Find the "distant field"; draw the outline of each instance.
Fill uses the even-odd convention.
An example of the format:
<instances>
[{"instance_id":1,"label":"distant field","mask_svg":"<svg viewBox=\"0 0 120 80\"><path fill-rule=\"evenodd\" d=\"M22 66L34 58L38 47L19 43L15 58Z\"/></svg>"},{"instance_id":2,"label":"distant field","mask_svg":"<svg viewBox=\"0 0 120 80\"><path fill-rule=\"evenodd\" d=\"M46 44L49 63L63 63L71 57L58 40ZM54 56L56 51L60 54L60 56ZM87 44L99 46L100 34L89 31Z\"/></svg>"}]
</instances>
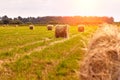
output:
<instances>
[{"instance_id":1,"label":"distant field","mask_svg":"<svg viewBox=\"0 0 120 80\"><path fill-rule=\"evenodd\" d=\"M54 34L54 30L49 32L45 26L35 26L35 28L34 30L30 30L28 26L23 26L15 27L9 26L7 27L0 27L0 80L79 80L79 70L80 68L79 63L82 58L84 51L83 53L82 49L84 46L85 43L86 45L90 36L97 28L97 26L86 26L85 28L85 32L81 32L83 33L77 31L77 26L71 26L70 29L69 33L70 35L69 39L57 38L55 38Z\"/></svg>"}]
</instances>

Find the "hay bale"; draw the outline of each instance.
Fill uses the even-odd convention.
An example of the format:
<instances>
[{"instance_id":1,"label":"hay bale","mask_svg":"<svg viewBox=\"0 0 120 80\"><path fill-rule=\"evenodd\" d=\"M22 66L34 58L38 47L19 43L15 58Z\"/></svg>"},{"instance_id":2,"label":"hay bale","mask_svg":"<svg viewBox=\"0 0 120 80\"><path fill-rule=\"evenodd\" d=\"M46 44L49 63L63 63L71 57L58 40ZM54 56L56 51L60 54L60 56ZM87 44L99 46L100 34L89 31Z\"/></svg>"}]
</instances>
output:
<instances>
[{"instance_id":1,"label":"hay bale","mask_svg":"<svg viewBox=\"0 0 120 80\"><path fill-rule=\"evenodd\" d=\"M15 25L15 27L18 27L18 25Z\"/></svg>"},{"instance_id":2,"label":"hay bale","mask_svg":"<svg viewBox=\"0 0 120 80\"><path fill-rule=\"evenodd\" d=\"M3 25L3 27L6 27L6 25Z\"/></svg>"},{"instance_id":3,"label":"hay bale","mask_svg":"<svg viewBox=\"0 0 120 80\"><path fill-rule=\"evenodd\" d=\"M9 25L5 24L4 23L3 27L7 27Z\"/></svg>"},{"instance_id":4,"label":"hay bale","mask_svg":"<svg viewBox=\"0 0 120 80\"><path fill-rule=\"evenodd\" d=\"M34 25L29 25L29 29L32 30L34 29Z\"/></svg>"},{"instance_id":5,"label":"hay bale","mask_svg":"<svg viewBox=\"0 0 120 80\"><path fill-rule=\"evenodd\" d=\"M93 36L94 37L90 40L86 54L85 54L82 63L81 61L80 76L80 80L120 80L120 30L119 28L115 26L108 25L104 27L101 27L97 30Z\"/></svg>"},{"instance_id":6,"label":"hay bale","mask_svg":"<svg viewBox=\"0 0 120 80\"><path fill-rule=\"evenodd\" d=\"M82 25L78 25L78 32L84 32L84 27L86 26Z\"/></svg>"},{"instance_id":7,"label":"hay bale","mask_svg":"<svg viewBox=\"0 0 120 80\"><path fill-rule=\"evenodd\" d=\"M98 27L103 27L103 24L99 24Z\"/></svg>"},{"instance_id":8,"label":"hay bale","mask_svg":"<svg viewBox=\"0 0 120 80\"><path fill-rule=\"evenodd\" d=\"M60 37L67 38L69 37L68 32L69 32L69 28L68 27L70 26L66 25L56 25L55 30L55 37L58 38Z\"/></svg>"},{"instance_id":9,"label":"hay bale","mask_svg":"<svg viewBox=\"0 0 120 80\"><path fill-rule=\"evenodd\" d=\"M53 28L53 25L47 25L47 29L50 30L54 29Z\"/></svg>"}]
</instances>

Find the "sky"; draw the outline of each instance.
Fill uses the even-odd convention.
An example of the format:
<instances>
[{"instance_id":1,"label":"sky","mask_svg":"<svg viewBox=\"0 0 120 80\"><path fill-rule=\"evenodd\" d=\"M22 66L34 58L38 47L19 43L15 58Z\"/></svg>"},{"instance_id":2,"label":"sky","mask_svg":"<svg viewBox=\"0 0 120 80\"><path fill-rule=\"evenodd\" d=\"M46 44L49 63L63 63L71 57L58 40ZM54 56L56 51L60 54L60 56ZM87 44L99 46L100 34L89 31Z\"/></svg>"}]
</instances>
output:
<instances>
[{"instance_id":1,"label":"sky","mask_svg":"<svg viewBox=\"0 0 120 80\"><path fill-rule=\"evenodd\" d=\"M2 16L7 15L7 16L12 18L20 16L23 17L36 17L41 16L39 17L46 16L103 16L114 17L115 21L120 21L120 0L0 0L0 16Z\"/></svg>"}]
</instances>

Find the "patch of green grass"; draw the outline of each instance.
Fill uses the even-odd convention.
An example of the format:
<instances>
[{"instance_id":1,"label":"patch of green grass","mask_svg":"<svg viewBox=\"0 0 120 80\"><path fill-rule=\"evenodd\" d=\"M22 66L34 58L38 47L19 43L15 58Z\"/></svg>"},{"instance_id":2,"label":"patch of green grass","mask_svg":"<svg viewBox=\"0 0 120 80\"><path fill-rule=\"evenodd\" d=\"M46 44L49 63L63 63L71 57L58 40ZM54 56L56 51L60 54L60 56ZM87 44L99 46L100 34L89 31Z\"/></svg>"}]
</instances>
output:
<instances>
[{"instance_id":1,"label":"patch of green grass","mask_svg":"<svg viewBox=\"0 0 120 80\"><path fill-rule=\"evenodd\" d=\"M32 50L37 47L46 45L50 43L51 42L62 39L63 38L58 38L57 40L54 36L54 31L47 31L46 27L45 26L37 27L39 26L35 27L35 30L29 30L29 28L27 27L3 27L5 28L1 27L0 28L0 49L1 47L0 52L0 59L8 58L13 56L17 53L24 53L29 51ZM71 27L70 30L70 36L76 33L77 33L76 30L76 28ZM25 46L21 48L19 47L28 43L37 42L35 41L40 41L43 40L43 42L41 42ZM50 41L44 41L46 38L51 39ZM6 53L6 50L8 54L9 53L8 55L4 54ZM12 55L10 54L11 52L12 54Z\"/></svg>"},{"instance_id":2,"label":"patch of green grass","mask_svg":"<svg viewBox=\"0 0 120 80\"><path fill-rule=\"evenodd\" d=\"M78 36L78 37L71 39L62 43L56 44L49 47L39 52L32 53L31 55L30 55L33 62L31 63L33 63L28 72L28 70L26 67L21 68L21 66L25 66L25 65L21 65L19 68L17 65L21 64L21 60L26 64L26 62L25 62L23 58L23 60L21 59L16 61L14 64L16 64L11 66L15 66L11 69L14 71L18 71L16 72L22 74L20 75L27 74L29 72L30 73L37 76L37 78L44 80L44 77L47 80L51 79L50 76L51 75L55 77L53 78L57 78L56 79L60 77L59 75L66 75L69 71L74 72L74 68L78 67L75 65L77 67L73 67L71 64L72 63L70 62L75 63L76 59L77 61L78 59L81 55L80 51L77 55L77 56L74 57L73 55L75 55L75 53L72 53L74 52L78 49L73 50L73 52L72 51L68 54L66 53L70 51L72 47L73 47L79 42L81 41L79 39L82 37ZM55 68L56 70L55 72L57 73L52 73L54 70ZM70 54L74 54L70 56L72 57L70 58L69 59ZM46 69L49 72L45 73ZM64 62L64 59L68 59L66 60ZM81 45L82 47L81 43L79 46ZM79 53L80 56L78 56ZM71 68L71 70L68 69ZM23 72L21 71L22 69L23 71ZM31 77L31 75L28 76ZM68 62L69 64L67 64Z\"/></svg>"},{"instance_id":3,"label":"patch of green grass","mask_svg":"<svg viewBox=\"0 0 120 80\"><path fill-rule=\"evenodd\" d=\"M2 59L14 56L13 52L5 51L0 54L0 59Z\"/></svg>"},{"instance_id":4,"label":"patch of green grass","mask_svg":"<svg viewBox=\"0 0 120 80\"><path fill-rule=\"evenodd\" d=\"M16 61L15 63L11 64L10 65L13 71L16 72L21 73L19 72L24 72L24 70L28 70L31 66L32 65L32 61L30 57L28 56L24 56L24 57Z\"/></svg>"},{"instance_id":5,"label":"patch of green grass","mask_svg":"<svg viewBox=\"0 0 120 80\"><path fill-rule=\"evenodd\" d=\"M84 52L80 49L84 47L84 44L81 42L84 41L87 45L88 39L92 33L96 30L97 27L92 27L92 29L89 27L85 27L85 30L87 31L80 33L81 32L76 32L77 27L73 28L73 26L70 30L70 36L73 35L79 34L79 35L75 37L65 41L61 43L53 44L55 45L50 45L48 46L47 45L51 43L52 42L59 40L62 40L62 38L56 39L52 37L48 37L52 39L53 40L46 42L48 43L38 43L30 45L25 46L21 48L14 48L15 51L14 52L18 54L21 53L19 54L26 52L30 51L30 50L35 48L39 46L43 46L47 46L44 50L33 52L29 55L20 57L21 58L17 59L13 62L9 63L5 65L3 65L6 69L12 71L8 73L12 73L15 75L11 75L10 78L5 78L6 76L2 75L3 79L12 80L79 80L79 75L78 73L80 68L79 63L79 62L82 58ZM43 36L40 40L44 38L45 38L43 34ZM35 41L37 41L37 39L32 40ZM50 34L50 35L54 36L51 34ZM30 32L29 34L31 35ZM48 32L47 34L49 34Z\"/></svg>"},{"instance_id":6,"label":"patch of green grass","mask_svg":"<svg viewBox=\"0 0 120 80\"><path fill-rule=\"evenodd\" d=\"M0 28L0 48L6 48L15 47L20 45L24 45L25 43L29 43L34 41L43 40L45 38L51 38L54 36L53 33L54 35L53 31L49 32L46 30L46 27L35 27L35 30L29 30L29 28L27 27L16 27L18 28L10 27L6 27L4 28Z\"/></svg>"}]
</instances>

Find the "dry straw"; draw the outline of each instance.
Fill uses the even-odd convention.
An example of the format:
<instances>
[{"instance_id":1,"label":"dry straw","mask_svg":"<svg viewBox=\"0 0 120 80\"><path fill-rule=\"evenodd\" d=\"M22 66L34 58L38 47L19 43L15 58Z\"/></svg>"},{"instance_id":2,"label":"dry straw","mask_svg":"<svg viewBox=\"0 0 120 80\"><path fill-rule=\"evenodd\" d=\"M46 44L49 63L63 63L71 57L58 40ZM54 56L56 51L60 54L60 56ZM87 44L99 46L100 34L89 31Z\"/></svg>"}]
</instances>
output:
<instances>
[{"instance_id":1,"label":"dry straw","mask_svg":"<svg viewBox=\"0 0 120 80\"><path fill-rule=\"evenodd\" d=\"M47 29L49 30L53 30L53 25L47 25Z\"/></svg>"},{"instance_id":2,"label":"dry straw","mask_svg":"<svg viewBox=\"0 0 120 80\"><path fill-rule=\"evenodd\" d=\"M55 37L58 38L60 37L67 38L69 37L69 25L56 25L55 30Z\"/></svg>"},{"instance_id":3,"label":"dry straw","mask_svg":"<svg viewBox=\"0 0 120 80\"><path fill-rule=\"evenodd\" d=\"M104 25L104 27L99 27L101 28L97 30L93 36L94 37L90 40L86 54L84 56L83 60L81 64L80 73L80 80L120 80L120 30L117 26L109 25Z\"/></svg>"},{"instance_id":4,"label":"dry straw","mask_svg":"<svg viewBox=\"0 0 120 80\"><path fill-rule=\"evenodd\" d=\"M29 29L32 30L34 29L34 25L29 25Z\"/></svg>"}]
</instances>

